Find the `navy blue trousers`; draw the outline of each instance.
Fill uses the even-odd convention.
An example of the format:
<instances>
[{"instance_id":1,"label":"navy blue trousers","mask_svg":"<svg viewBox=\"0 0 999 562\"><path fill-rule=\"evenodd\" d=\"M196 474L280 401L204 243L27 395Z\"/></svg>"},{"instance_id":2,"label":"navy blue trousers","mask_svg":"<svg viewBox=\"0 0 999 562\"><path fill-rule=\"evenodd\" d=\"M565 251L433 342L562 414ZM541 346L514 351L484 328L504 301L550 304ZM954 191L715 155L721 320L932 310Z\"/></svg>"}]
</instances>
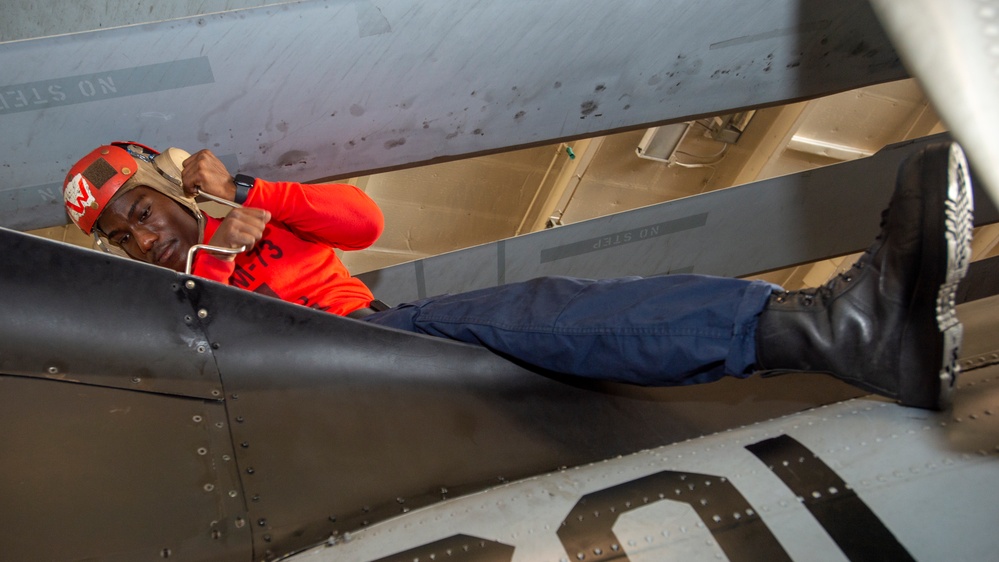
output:
<instances>
[{"instance_id":1,"label":"navy blue trousers","mask_svg":"<svg viewBox=\"0 0 999 562\"><path fill-rule=\"evenodd\" d=\"M682 385L708 382L727 376L749 376L756 360L755 335L756 321L774 287L770 283L707 276L679 274L647 278L633 277L602 280L592 280L562 277L546 277L463 293L433 297L405 304L365 317L365 321L399 329L481 345L514 361L552 372L643 385Z\"/></svg>"}]
</instances>

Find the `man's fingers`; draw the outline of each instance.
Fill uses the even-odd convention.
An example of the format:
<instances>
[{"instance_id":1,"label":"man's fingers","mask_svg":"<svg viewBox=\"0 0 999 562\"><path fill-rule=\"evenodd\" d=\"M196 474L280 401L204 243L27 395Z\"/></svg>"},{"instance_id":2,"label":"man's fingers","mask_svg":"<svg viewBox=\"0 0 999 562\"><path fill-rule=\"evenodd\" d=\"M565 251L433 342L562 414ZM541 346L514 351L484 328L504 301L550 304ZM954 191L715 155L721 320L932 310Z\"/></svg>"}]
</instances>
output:
<instances>
[{"instance_id":1,"label":"man's fingers","mask_svg":"<svg viewBox=\"0 0 999 562\"><path fill-rule=\"evenodd\" d=\"M211 244L226 247L254 246L263 236L267 223L272 216L268 211L261 209L244 207L231 210L222 223L212 238Z\"/></svg>"},{"instance_id":2,"label":"man's fingers","mask_svg":"<svg viewBox=\"0 0 999 562\"><path fill-rule=\"evenodd\" d=\"M190 195L196 195L200 190L212 195L232 200L235 194L235 187L228 171L222 163L210 150L204 149L193 154L183 162L182 182L186 193Z\"/></svg>"}]
</instances>

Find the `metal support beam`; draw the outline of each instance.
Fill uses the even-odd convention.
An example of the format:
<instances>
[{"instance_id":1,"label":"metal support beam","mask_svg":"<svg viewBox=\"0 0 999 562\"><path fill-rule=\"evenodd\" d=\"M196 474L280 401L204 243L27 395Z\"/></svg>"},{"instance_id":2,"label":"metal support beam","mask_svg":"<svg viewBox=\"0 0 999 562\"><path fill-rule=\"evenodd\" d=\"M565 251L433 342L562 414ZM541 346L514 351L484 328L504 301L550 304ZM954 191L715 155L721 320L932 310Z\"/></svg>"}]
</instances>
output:
<instances>
[{"instance_id":1,"label":"metal support beam","mask_svg":"<svg viewBox=\"0 0 999 562\"><path fill-rule=\"evenodd\" d=\"M596 278L690 272L704 274L739 277L857 252L867 247L878 233L880 213L890 199L901 160L929 143L950 140L945 134L889 146L872 157L695 196L539 232L369 272L358 276L384 301L393 304L444 293L455 293L546 275L567 275ZM999 222L999 213L984 192L976 187L976 225Z\"/></svg>"}]
</instances>

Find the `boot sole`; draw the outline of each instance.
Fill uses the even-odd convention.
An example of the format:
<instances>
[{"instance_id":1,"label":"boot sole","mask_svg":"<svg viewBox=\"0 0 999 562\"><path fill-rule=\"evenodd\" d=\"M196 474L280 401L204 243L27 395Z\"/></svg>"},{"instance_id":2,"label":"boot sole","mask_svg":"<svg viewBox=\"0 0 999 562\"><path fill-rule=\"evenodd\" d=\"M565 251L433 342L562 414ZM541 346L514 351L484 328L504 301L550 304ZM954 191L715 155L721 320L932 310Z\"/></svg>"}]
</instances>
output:
<instances>
[{"instance_id":1,"label":"boot sole","mask_svg":"<svg viewBox=\"0 0 999 562\"><path fill-rule=\"evenodd\" d=\"M942 341L941 365L939 371L939 393L937 397L937 408L945 408L950 405L952 391L960 371L959 354L963 336L963 326L957 316L955 299L959 284L967 272L971 256L971 243L973 223L973 197L971 188L969 167L963 151L955 142L948 151L947 184L944 203L946 274L937 291L936 308L936 318Z\"/></svg>"}]
</instances>

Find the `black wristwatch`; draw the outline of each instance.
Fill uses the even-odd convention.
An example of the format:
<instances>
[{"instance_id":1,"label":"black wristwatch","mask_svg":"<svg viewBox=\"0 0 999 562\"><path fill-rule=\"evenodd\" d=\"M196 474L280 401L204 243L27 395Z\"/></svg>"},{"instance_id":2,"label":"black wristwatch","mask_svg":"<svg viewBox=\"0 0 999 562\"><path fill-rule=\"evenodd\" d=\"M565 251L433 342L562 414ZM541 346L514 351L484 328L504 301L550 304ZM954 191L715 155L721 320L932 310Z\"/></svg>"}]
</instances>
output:
<instances>
[{"instance_id":1,"label":"black wristwatch","mask_svg":"<svg viewBox=\"0 0 999 562\"><path fill-rule=\"evenodd\" d=\"M234 177L234 181L236 188L234 202L241 205L245 203L249 195L250 190L253 188L255 181L254 177L242 174L238 174Z\"/></svg>"}]
</instances>

